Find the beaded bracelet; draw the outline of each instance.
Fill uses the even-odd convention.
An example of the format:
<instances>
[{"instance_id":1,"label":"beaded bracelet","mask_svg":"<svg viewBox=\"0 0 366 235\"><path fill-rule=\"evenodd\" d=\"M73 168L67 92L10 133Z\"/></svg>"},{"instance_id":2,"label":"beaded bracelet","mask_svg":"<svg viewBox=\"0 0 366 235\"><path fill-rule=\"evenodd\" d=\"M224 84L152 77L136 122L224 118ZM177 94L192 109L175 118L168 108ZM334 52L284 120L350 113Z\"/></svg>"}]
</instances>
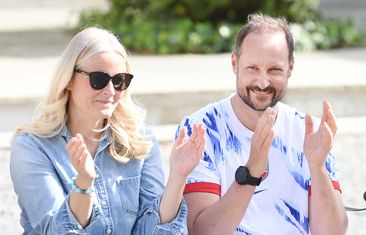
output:
<instances>
[{"instance_id":1,"label":"beaded bracelet","mask_svg":"<svg viewBox=\"0 0 366 235\"><path fill-rule=\"evenodd\" d=\"M89 195L95 192L94 188L93 186L89 188L85 189L79 188L76 183L75 178L75 176L72 180L72 189L75 191L84 195Z\"/></svg>"}]
</instances>

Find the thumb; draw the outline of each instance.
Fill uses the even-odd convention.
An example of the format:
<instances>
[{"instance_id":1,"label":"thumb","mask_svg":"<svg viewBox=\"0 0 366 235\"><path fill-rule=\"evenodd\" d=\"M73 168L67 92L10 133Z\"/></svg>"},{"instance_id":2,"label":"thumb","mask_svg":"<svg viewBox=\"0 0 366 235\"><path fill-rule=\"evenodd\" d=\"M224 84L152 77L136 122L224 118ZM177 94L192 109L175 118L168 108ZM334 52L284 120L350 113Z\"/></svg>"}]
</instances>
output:
<instances>
[{"instance_id":1,"label":"thumb","mask_svg":"<svg viewBox=\"0 0 366 235\"><path fill-rule=\"evenodd\" d=\"M306 114L305 119L306 130L305 133L306 135L312 133L313 133L313 123L312 119L310 115Z\"/></svg>"}]
</instances>

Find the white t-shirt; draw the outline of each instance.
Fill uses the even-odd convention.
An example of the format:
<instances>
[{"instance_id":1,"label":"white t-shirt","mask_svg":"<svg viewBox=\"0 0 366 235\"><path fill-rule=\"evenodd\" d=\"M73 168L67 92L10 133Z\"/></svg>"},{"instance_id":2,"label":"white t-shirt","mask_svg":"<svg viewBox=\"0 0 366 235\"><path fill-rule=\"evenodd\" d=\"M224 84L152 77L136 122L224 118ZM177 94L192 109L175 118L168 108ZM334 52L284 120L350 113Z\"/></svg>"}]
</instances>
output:
<instances>
[{"instance_id":1,"label":"white t-shirt","mask_svg":"<svg viewBox=\"0 0 366 235\"><path fill-rule=\"evenodd\" d=\"M278 113L274 126L275 136L269 154L269 162L262 183L257 187L245 214L234 234L251 234L255 235L264 234L291 234L309 234L308 200L310 187L310 175L307 161L303 152L303 146L305 131L305 115L282 103L277 103ZM185 193L194 192L208 192L223 196L235 179L235 172L238 167L247 163L249 156L253 132L241 124L234 112L230 101L231 96L218 102L207 106L183 120L178 129L177 134L181 127L186 126L190 136L192 123L204 123L206 130L206 147L200 163L190 175L187 180ZM335 188L340 190L336 170L334 154L329 153L326 163L326 168ZM319 119L314 120L315 126L319 126Z\"/></svg>"}]
</instances>

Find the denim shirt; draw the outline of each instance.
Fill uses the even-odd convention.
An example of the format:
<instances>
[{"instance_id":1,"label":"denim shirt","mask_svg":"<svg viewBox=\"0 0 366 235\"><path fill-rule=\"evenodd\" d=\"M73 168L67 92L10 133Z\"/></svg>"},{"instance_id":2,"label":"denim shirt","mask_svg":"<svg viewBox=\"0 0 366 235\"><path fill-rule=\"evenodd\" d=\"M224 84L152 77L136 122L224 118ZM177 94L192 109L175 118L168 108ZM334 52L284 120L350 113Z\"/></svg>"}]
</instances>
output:
<instances>
[{"instance_id":1,"label":"denim shirt","mask_svg":"<svg viewBox=\"0 0 366 235\"><path fill-rule=\"evenodd\" d=\"M21 209L21 224L24 229L24 234L86 234L107 235L114 234L118 235L131 234L187 234L186 220L187 214L187 207L183 200L176 217L170 223L160 224L159 208L161 198L164 188L164 176L159 147L156 138L152 138L153 146L147 157L143 160L132 159L126 164L119 163L108 154L108 147L111 142L110 134L107 130L100 142L94 160L95 164L96 176L94 181L95 193L91 218L88 227L82 228L71 211L69 204L69 197L72 186L72 179L77 173L71 163L70 158L65 148L68 141L73 137L65 125L56 136L48 138L43 138L27 133L17 134L12 141L11 148L10 170L14 188L18 198L18 203Z\"/></svg>"}]
</instances>

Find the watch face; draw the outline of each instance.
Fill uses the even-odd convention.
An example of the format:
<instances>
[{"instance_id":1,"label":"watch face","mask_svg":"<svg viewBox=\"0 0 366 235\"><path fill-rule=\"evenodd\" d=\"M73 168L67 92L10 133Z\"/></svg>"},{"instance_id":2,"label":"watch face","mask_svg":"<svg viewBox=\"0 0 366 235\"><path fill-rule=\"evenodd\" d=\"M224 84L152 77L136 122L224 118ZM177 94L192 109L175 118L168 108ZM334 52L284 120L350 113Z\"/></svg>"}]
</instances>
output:
<instances>
[{"instance_id":1,"label":"watch face","mask_svg":"<svg viewBox=\"0 0 366 235\"><path fill-rule=\"evenodd\" d=\"M249 170L244 166L240 166L237 170L235 174L235 179L238 184L243 185L248 185L257 186L261 183L262 179L261 177L258 178L251 176Z\"/></svg>"},{"instance_id":2,"label":"watch face","mask_svg":"<svg viewBox=\"0 0 366 235\"><path fill-rule=\"evenodd\" d=\"M236 181L240 184L240 185L245 184L248 174L247 170L242 166L240 166L237 170L235 176Z\"/></svg>"}]
</instances>

